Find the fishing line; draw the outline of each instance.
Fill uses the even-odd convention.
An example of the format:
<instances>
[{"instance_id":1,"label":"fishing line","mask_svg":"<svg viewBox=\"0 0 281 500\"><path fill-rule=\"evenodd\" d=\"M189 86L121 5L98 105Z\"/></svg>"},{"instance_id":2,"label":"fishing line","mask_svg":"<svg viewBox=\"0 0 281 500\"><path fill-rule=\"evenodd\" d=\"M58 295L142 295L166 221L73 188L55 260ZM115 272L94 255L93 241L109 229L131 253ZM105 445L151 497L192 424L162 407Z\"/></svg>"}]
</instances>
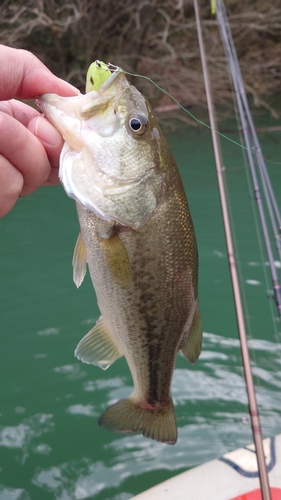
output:
<instances>
[{"instance_id":1,"label":"fishing line","mask_svg":"<svg viewBox=\"0 0 281 500\"><path fill-rule=\"evenodd\" d=\"M278 277L275 266L274 256L265 212L262 201L262 193L259 184L261 182L270 219L275 236L278 232L273 213L276 204L276 212L277 220L281 219L272 188L265 165L262 159L261 150L249 108L244 85L227 17L223 1L221 0L217 6L217 18L221 36L228 62L232 81L235 92L237 106L247 152L247 158L252 180L252 190L257 205L260 223L264 239L265 246L269 263L272 280L272 286L279 316L281 321L281 290ZM253 150L257 152L253 156ZM279 250L277 241L277 249Z\"/></svg>"},{"instance_id":2,"label":"fishing line","mask_svg":"<svg viewBox=\"0 0 281 500\"><path fill-rule=\"evenodd\" d=\"M123 72L131 76L138 77L145 79L149 81L159 90L170 97L177 105L193 119L198 123L202 125L210 130L213 130L211 126L197 118L196 116L183 106L180 104L178 100L174 97L167 91L161 87L149 77L143 75L130 73L126 71ZM214 132L225 139L234 144L242 148L246 149L246 147L242 145L215 129Z\"/></svg>"},{"instance_id":3,"label":"fishing line","mask_svg":"<svg viewBox=\"0 0 281 500\"><path fill-rule=\"evenodd\" d=\"M253 216L260 256L261 260L261 265L266 289L266 293L270 317L272 322L274 333L273 337L277 345L277 351L280 364L281 362L281 355L280 334L277 328L277 320L274 301L274 295L271 288L269 268L266 265L266 251L261 228L259 222L256 203L254 201L253 196L250 196L251 204L251 211ZM248 326L247 330L251 338L254 339L250 319L247 301L246 298L247 294L245 284L244 276L242 271L238 248L239 248L237 241L231 208L231 204L229 204L229 208L231 217L231 223L234 236L234 242L237 252L238 269L244 307L245 309L245 318ZM235 112L237 124L237 127L241 144L244 140L243 135L243 128L239 113L238 106L235 97L235 91L232 79L230 74L230 81L232 88L233 104ZM250 173L249 164L246 151L242 149L243 160L245 168L244 170L248 186L249 193L252 193L252 181ZM268 209L270 212L270 219L273 220L273 212L275 212L279 227L281 227L278 207L274 208L269 204ZM273 223L274 235L279 233L277 226L278 225ZM252 354L255 362L257 362L255 349ZM275 197L273 193L271 193L271 198L276 203ZM256 385L260 385L260 379L258 376ZM277 248L280 262L280 249ZM271 191L272 189L271 185L269 180L269 187ZM266 177L265 181L267 184L268 180Z\"/></svg>"},{"instance_id":4,"label":"fishing line","mask_svg":"<svg viewBox=\"0 0 281 500\"><path fill-rule=\"evenodd\" d=\"M220 1L218 7L217 18L219 27L221 32L221 36L228 62L232 85L234 90L236 99L234 98L237 122L238 122L241 140L243 139L248 147L247 153L243 150L245 168L249 189L255 195L250 197L253 200L251 204L262 263L262 267L269 304L268 305L273 327L273 333L277 349L277 357L280 363L280 343L279 333L277 329L276 315L274 313L274 298L276 303L280 318L280 295L278 291L280 288L278 277L275 267L274 256L271 245L266 219L263 211L261 193L258 182L260 182L263 189L263 194L265 198L268 213L276 243L277 250L280 262L280 248L278 244L278 238L280 234L280 214L265 164L262 160L261 150L250 112L247 100L241 73L223 1ZM255 376L257 386L261 386L261 379L259 375ZM266 269L266 263L265 253L267 253L270 268ZM272 293L268 295L270 288L270 274L272 281ZM253 348L252 355L256 362L256 352ZM251 327L249 332L252 334ZM267 421L265 417L265 426Z\"/></svg>"},{"instance_id":5,"label":"fishing line","mask_svg":"<svg viewBox=\"0 0 281 500\"><path fill-rule=\"evenodd\" d=\"M251 211L253 216L261 262L260 263L264 280L267 300L269 318L272 322L273 328L272 342L277 343L277 356L281 365L281 355L280 340L277 327L277 318L275 313L275 306L273 294L271 289L269 271L264 263L266 262L266 251L261 233L261 229L258 218L257 208L252 196L250 199ZM247 337L254 341L255 337L253 331L247 297L249 292L245 284L245 270L242 270L238 239L237 239L233 214L231 203L228 203L234 246L236 254L236 259L243 305L245 322L247 326ZM245 168L244 170L249 192L251 192L251 180L247 158L246 151L242 150L243 159ZM241 143L243 140L242 127L234 95L233 93L233 102ZM258 365L257 351L254 345L248 347L251 353L251 357L257 367ZM253 378L255 382L255 386L260 388L262 387L260 375L253 374ZM263 414L264 421L263 428L266 429L267 425L266 413L260 407L260 414ZM225 181L227 189L226 195L229 201L227 176L228 172L227 167Z\"/></svg>"},{"instance_id":6,"label":"fishing line","mask_svg":"<svg viewBox=\"0 0 281 500\"><path fill-rule=\"evenodd\" d=\"M107 64L111 72L122 72L130 76L135 77L141 78L147 80L155 86L159 90L163 93L170 97L179 107L181 109L191 117L195 121L199 124L207 128L212 131L213 130L211 126L197 118L196 116L182 105L181 105L179 101L167 91L160 86L153 80L149 77L145 75L137 74L126 71L121 68L110 63ZM216 129L214 129L214 132L223 138L244 150L247 150L247 146L243 145L232 139ZM278 164L276 165L281 165L281 162L275 162L267 159L263 157L263 159L269 163ZM253 150L253 154L257 155L258 154Z\"/></svg>"},{"instance_id":7,"label":"fishing line","mask_svg":"<svg viewBox=\"0 0 281 500\"><path fill-rule=\"evenodd\" d=\"M275 311L274 296L271 287L269 270L265 264L267 260L266 255L266 249L264 243L261 226L260 225L258 216L257 207L252 196L251 197L251 208L253 216L254 221L261 260L261 264L266 287L266 290L269 304L270 314L273 326L274 331L274 335L277 346L278 357L281 363L281 351L280 340L277 328L276 319L277 319ZM249 169L249 165L247 159L246 152L242 150L243 157L244 159L245 171L249 192L251 192L252 188L252 181ZM237 122L240 126L240 133L241 141L243 140L243 136L241 130L241 124L236 103L234 98L234 105L236 116Z\"/></svg>"},{"instance_id":8,"label":"fishing line","mask_svg":"<svg viewBox=\"0 0 281 500\"><path fill-rule=\"evenodd\" d=\"M265 264L267 260L266 255L266 250L265 246L261 227L259 221L256 203L255 204L252 196L251 199L251 208L253 216L254 221L261 260L261 265L266 287L266 292L268 300L269 306L270 315L273 327L277 353L281 365L281 355L280 334L277 327L277 320L279 319L276 315L276 311L274 299L274 295L272 289L270 281L270 274L268 266ZM249 192L252 188L252 181L249 169L246 153L244 150L242 153L244 158L245 171ZM235 110L236 114L237 122L241 124L238 113L237 107L234 99ZM254 338L252 332L251 326L249 320L249 331L252 338ZM260 380L258 376L258 384L260 387ZM243 140L241 131L240 130L241 140ZM247 309L247 301L244 304ZM255 352L253 356L256 362ZM242 290L243 292L243 285Z\"/></svg>"},{"instance_id":9,"label":"fishing line","mask_svg":"<svg viewBox=\"0 0 281 500\"><path fill-rule=\"evenodd\" d=\"M255 207L252 205L261 255L264 260L264 252L267 252L268 259L270 268L275 300L280 318L280 287L276 270L265 216L258 181L260 181L263 188L263 193L265 197L269 216L275 235L277 234L274 217L280 221L279 211L277 205L275 213L275 198L262 156L260 147L247 101L245 90L234 45L223 1L221 0L218 4L217 19L228 63L236 98L236 114L242 127L240 129L240 134L245 136L243 138L247 147L247 161L244 160L246 167L247 179L256 200ZM262 496L263 500L271 498L266 469L263 472L264 465L262 464L262 468L259 467ZM268 273L263 264L263 270L267 287L268 287ZM278 344L277 337L276 322L273 321L276 343ZM270 300L270 309L272 318L274 319L272 307L274 302ZM258 385L260 385L260 379L258 376ZM280 359L280 351L278 350L279 357ZM257 221L259 215L259 225Z\"/></svg>"}]
</instances>

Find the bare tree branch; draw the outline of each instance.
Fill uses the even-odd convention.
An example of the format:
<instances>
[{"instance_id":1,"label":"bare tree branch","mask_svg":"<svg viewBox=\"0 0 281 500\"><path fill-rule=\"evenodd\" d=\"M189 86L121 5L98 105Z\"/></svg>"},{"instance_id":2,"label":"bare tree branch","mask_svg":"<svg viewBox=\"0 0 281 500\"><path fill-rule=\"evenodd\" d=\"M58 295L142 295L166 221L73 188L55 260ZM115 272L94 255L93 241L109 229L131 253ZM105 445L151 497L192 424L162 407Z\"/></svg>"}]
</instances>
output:
<instances>
[{"instance_id":1,"label":"bare tree branch","mask_svg":"<svg viewBox=\"0 0 281 500\"><path fill-rule=\"evenodd\" d=\"M36 54L54 73L84 90L85 74L88 66L94 59L101 59L121 66L124 70L149 76L184 104L205 104L205 94L192 0L114 0L26 0L5 0L0 7L0 43L29 50ZM260 0L256 3L251 0L225 0L231 27L246 88L256 106L264 106L276 117L276 112L270 105L270 97L280 91L281 75L281 15L280 0ZM232 101L231 88L224 55L216 20L210 13L209 2L206 2L201 11L214 98L217 103L226 104ZM172 101L146 80L134 78L134 83L155 103L167 106Z\"/></svg>"}]
</instances>

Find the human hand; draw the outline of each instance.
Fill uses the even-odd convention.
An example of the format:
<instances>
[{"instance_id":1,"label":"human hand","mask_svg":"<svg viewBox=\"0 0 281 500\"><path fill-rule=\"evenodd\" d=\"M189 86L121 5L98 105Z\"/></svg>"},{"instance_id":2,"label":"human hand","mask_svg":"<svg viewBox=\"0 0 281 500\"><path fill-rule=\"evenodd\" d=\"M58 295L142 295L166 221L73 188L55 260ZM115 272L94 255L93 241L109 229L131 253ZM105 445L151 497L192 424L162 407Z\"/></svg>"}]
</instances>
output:
<instances>
[{"instance_id":1,"label":"human hand","mask_svg":"<svg viewBox=\"0 0 281 500\"><path fill-rule=\"evenodd\" d=\"M30 106L13 98L30 99L48 92L55 93L64 96L70 96L79 94L77 89L54 75L30 52L0 45L0 65L1 69L0 90L0 217L6 215L15 204L18 198L31 193L42 185L59 183L58 174L59 156L63 143L63 139L57 130L36 110Z\"/></svg>"}]
</instances>

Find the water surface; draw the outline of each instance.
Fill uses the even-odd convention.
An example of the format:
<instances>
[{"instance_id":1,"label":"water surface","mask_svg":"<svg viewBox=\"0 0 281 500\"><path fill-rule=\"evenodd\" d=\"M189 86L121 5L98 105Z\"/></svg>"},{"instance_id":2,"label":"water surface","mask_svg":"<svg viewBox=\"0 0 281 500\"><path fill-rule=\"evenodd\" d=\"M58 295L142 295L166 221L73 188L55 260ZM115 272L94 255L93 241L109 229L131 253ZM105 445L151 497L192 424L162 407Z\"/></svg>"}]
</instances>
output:
<instances>
[{"instance_id":1,"label":"water surface","mask_svg":"<svg viewBox=\"0 0 281 500\"><path fill-rule=\"evenodd\" d=\"M172 389L179 429L179 437L176 446L163 445L138 435L125 436L112 433L97 426L97 419L107 406L131 393L132 381L125 359L119 359L105 372L94 366L85 365L74 358L73 352L79 340L93 326L99 315L94 292L88 275L79 291L73 284L71 260L74 246L79 229L73 200L68 199L61 187L42 188L31 196L21 199L11 213L0 222L1 331L0 446L0 500L71 500L75 499L126 500L149 487L187 469L252 441L247 402L231 289L212 149L209 132L201 128L186 127L168 140L180 168L196 228L200 257L200 301L204 333L203 353L193 367L183 357L178 356ZM241 151L234 145L223 143L225 165L241 273L242 290L247 302L246 318L252 362L264 435L271 436L281 432L281 380L280 327L268 296L269 284L264 273L266 257L260 253ZM261 135L265 156L277 161L281 159L280 132ZM280 204L281 166L270 165L270 173ZM266 126L267 118L262 117L262 124Z\"/></svg>"}]
</instances>

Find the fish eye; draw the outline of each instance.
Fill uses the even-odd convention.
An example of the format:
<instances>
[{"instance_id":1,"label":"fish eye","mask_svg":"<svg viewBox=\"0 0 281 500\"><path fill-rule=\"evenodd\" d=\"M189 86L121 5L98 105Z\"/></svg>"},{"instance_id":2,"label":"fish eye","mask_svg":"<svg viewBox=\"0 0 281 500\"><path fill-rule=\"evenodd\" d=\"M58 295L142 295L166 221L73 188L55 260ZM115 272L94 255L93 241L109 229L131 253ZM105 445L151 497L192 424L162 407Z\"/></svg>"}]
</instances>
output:
<instances>
[{"instance_id":1,"label":"fish eye","mask_svg":"<svg viewBox=\"0 0 281 500\"><path fill-rule=\"evenodd\" d=\"M143 135L145 132L147 128L147 124L148 124L146 117L142 115L133 115L129 120L129 126L132 131L133 132L138 135Z\"/></svg>"}]
</instances>

